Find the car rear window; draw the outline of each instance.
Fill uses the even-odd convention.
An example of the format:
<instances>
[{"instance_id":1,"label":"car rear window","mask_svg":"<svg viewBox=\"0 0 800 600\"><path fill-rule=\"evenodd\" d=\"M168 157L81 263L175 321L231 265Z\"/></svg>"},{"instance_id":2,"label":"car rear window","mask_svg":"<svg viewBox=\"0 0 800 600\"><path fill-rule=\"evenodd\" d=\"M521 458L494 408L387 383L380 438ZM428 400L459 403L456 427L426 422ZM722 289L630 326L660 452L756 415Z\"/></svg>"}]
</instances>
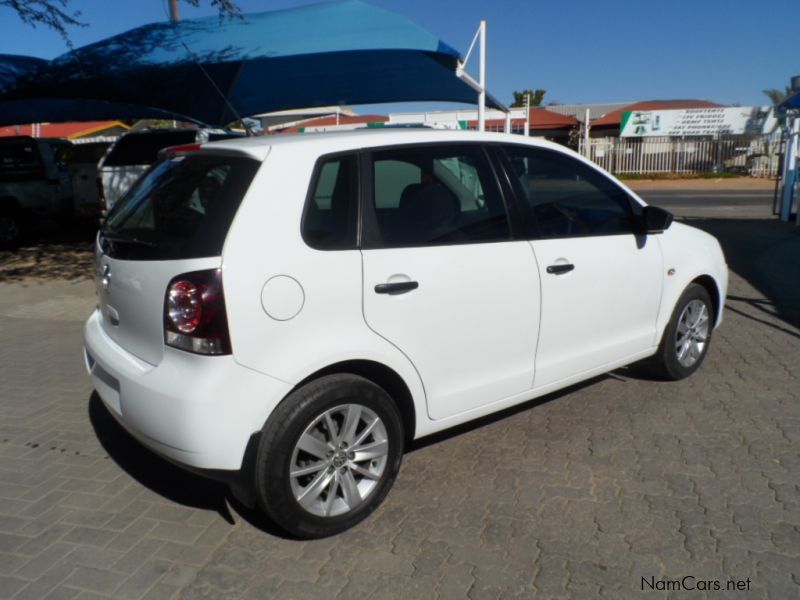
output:
<instances>
[{"instance_id":1,"label":"car rear window","mask_svg":"<svg viewBox=\"0 0 800 600\"><path fill-rule=\"evenodd\" d=\"M260 162L245 157L195 155L172 157L161 161L152 166L111 210L102 230L103 250L112 257L133 260L163 260L219 256L231 222L259 166Z\"/></svg>"},{"instance_id":2,"label":"car rear window","mask_svg":"<svg viewBox=\"0 0 800 600\"><path fill-rule=\"evenodd\" d=\"M184 131L172 131L137 133L125 135L118 140L104 160L103 166L110 166L149 165L157 161L159 150L167 147L195 142L198 131L192 129L188 129Z\"/></svg>"}]
</instances>

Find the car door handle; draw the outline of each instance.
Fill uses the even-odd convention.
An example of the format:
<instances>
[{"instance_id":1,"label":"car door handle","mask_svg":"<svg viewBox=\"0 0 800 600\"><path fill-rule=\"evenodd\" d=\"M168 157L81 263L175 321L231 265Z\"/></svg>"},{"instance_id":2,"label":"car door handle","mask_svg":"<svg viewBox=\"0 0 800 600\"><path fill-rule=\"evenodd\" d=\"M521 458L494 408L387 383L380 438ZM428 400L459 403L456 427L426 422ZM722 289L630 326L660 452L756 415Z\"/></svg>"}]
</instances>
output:
<instances>
[{"instance_id":1,"label":"car door handle","mask_svg":"<svg viewBox=\"0 0 800 600\"><path fill-rule=\"evenodd\" d=\"M404 282L387 283L377 284L374 289L377 294L399 294L408 292L418 288L419 286L418 281L402 281Z\"/></svg>"},{"instance_id":2,"label":"car door handle","mask_svg":"<svg viewBox=\"0 0 800 600\"><path fill-rule=\"evenodd\" d=\"M547 273L552 274L560 275L568 272L574 270L575 266L573 265L575 264L568 263L562 264L551 265L546 268Z\"/></svg>"}]
</instances>

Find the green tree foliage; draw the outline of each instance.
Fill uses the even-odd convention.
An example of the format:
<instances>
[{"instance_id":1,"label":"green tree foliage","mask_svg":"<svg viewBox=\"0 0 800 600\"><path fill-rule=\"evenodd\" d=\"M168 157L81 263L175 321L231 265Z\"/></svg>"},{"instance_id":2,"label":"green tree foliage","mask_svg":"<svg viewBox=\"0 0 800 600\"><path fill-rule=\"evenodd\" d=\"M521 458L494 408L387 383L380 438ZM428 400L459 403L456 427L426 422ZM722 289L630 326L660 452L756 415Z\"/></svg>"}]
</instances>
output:
<instances>
[{"instance_id":1,"label":"green tree foliage","mask_svg":"<svg viewBox=\"0 0 800 600\"><path fill-rule=\"evenodd\" d=\"M72 46L69 36L68 27L84 27L88 24L82 21L80 11L72 11L69 6L71 0L0 0L0 8L8 8L15 11L20 19L26 24L34 28L38 25L42 25L56 31L70 47ZM240 14L240 8L231 0L210 0L210 4L218 9L220 16L236 16ZM193 6L199 6L202 0L182 0Z\"/></svg>"},{"instance_id":2,"label":"green tree foliage","mask_svg":"<svg viewBox=\"0 0 800 600\"><path fill-rule=\"evenodd\" d=\"M792 95L792 90L788 86L783 90L773 88L771 89L763 90L763 93L769 98L773 105L777 105L780 104Z\"/></svg>"},{"instance_id":3,"label":"green tree foliage","mask_svg":"<svg viewBox=\"0 0 800 600\"><path fill-rule=\"evenodd\" d=\"M526 95L530 95L530 106L541 106L546 92L544 89L538 89L534 90L528 89L520 91L514 91L513 94L514 100L510 107L515 108L524 107L526 104Z\"/></svg>"}]
</instances>

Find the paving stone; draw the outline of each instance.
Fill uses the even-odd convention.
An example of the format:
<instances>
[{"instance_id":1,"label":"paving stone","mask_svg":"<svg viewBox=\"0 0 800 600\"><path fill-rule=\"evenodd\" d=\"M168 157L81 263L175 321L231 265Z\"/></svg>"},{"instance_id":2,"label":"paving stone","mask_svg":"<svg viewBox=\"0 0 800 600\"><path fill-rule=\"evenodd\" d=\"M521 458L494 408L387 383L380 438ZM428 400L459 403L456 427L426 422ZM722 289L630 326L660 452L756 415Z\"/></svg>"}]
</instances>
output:
<instances>
[{"instance_id":1,"label":"paving stone","mask_svg":"<svg viewBox=\"0 0 800 600\"><path fill-rule=\"evenodd\" d=\"M28 582L26 580L12 576L0 575L0 598L6 599L7 598L11 598L19 591L26 586Z\"/></svg>"},{"instance_id":2,"label":"paving stone","mask_svg":"<svg viewBox=\"0 0 800 600\"><path fill-rule=\"evenodd\" d=\"M65 580L64 584L71 587L107 594L112 594L125 579L125 575L107 570L89 567L79 567Z\"/></svg>"},{"instance_id":3,"label":"paving stone","mask_svg":"<svg viewBox=\"0 0 800 600\"><path fill-rule=\"evenodd\" d=\"M385 504L356 529L322 541L299 541L277 537L255 512L232 510L233 525L224 513L225 498L189 497L170 478L174 471L144 472L139 465L157 469L146 453L97 408L80 355L83 314L70 316L67 301L58 320L31 319L23 309L53 288L76 294L75 307L93 299L92 286L72 288L60 282L14 287L0 282L0 405L0 594L18 599L79 598L345 598L640 598L640 577L670 578L689 574L723 580L752 578L747 597L780 600L800 596L800 403L796 402L800 381L800 281L768 265L800 265L800 245L795 228L769 219L767 209L747 215L690 207L683 214L702 214L690 222L720 235L731 267L728 310L703 367L687 381L658 382L632 367L558 393L412 449Z\"/></svg>"}]
</instances>

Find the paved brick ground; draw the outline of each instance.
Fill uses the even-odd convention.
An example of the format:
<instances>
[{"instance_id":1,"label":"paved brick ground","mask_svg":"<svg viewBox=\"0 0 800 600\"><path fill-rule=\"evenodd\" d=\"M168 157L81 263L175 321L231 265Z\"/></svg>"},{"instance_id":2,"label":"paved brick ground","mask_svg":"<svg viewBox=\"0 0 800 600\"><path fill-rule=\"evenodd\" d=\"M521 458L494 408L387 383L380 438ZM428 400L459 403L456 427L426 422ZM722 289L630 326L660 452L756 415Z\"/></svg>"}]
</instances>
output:
<instances>
[{"instance_id":1,"label":"paved brick ground","mask_svg":"<svg viewBox=\"0 0 800 600\"><path fill-rule=\"evenodd\" d=\"M381 510L355 530L331 539L306 543L282 539L256 514L230 504L224 488L182 472L142 450L119 429L92 396L81 361L81 321L94 304L88 283L0 284L0 598L301 598L322 596L344 598L611 598L666 597L666 592L642 592L642 577L729 580L749 581L749 592L672 593L673 598L799 598L800 592L800 235L793 227L769 221L761 210L732 215L705 211L694 223L721 236L733 270L727 316L701 372L680 384L651 381L635 370L622 370L418 446L407 455L398 482Z\"/></svg>"}]
</instances>

